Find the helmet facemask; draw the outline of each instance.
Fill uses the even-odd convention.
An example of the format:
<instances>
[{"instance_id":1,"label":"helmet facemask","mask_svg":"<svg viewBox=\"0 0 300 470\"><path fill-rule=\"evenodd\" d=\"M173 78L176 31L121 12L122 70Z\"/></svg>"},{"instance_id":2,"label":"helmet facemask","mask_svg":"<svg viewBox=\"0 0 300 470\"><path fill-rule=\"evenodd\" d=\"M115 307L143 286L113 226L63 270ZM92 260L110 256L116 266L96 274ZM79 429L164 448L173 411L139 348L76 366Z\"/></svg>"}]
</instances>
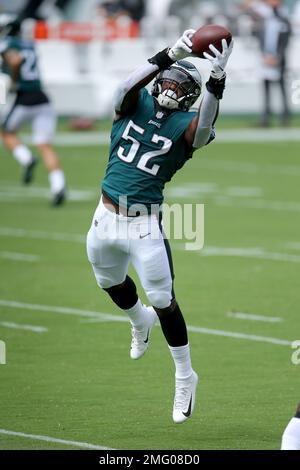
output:
<instances>
[{"instance_id":1,"label":"helmet facemask","mask_svg":"<svg viewBox=\"0 0 300 470\"><path fill-rule=\"evenodd\" d=\"M159 74L153 85L152 94L157 100L160 106L172 110L181 109L187 112L201 94L201 76L195 67L190 63L186 61L179 61Z\"/></svg>"}]
</instances>

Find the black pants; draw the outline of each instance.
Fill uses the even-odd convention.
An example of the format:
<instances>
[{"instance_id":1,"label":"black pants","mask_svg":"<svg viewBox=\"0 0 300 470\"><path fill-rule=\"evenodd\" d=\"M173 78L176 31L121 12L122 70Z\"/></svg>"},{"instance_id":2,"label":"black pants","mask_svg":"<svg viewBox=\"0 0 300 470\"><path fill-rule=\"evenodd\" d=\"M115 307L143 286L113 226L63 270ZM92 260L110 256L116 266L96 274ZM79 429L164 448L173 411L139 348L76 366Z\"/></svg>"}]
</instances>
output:
<instances>
[{"instance_id":1,"label":"black pants","mask_svg":"<svg viewBox=\"0 0 300 470\"><path fill-rule=\"evenodd\" d=\"M282 103L282 111L280 114L282 122L286 122L290 116L290 112L286 87L285 69L281 69L281 75L279 81L273 82L275 81L264 80L263 84L264 90L264 106L263 121L267 124L270 120L272 112L271 105L271 89L275 87L275 86L279 87Z\"/></svg>"}]
</instances>

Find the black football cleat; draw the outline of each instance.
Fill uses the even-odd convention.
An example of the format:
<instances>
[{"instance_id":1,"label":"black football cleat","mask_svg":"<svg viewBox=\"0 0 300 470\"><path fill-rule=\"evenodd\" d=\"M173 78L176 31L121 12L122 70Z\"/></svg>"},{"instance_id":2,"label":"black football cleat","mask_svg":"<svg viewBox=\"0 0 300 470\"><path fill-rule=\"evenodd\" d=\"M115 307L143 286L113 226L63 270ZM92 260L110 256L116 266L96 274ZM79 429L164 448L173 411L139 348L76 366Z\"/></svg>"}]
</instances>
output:
<instances>
[{"instance_id":1,"label":"black football cleat","mask_svg":"<svg viewBox=\"0 0 300 470\"><path fill-rule=\"evenodd\" d=\"M53 206L51 207L57 207L62 206L66 199L66 194L65 189L64 189L59 192L55 194L54 194L51 205Z\"/></svg>"},{"instance_id":2,"label":"black football cleat","mask_svg":"<svg viewBox=\"0 0 300 470\"><path fill-rule=\"evenodd\" d=\"M38 162L37 158L33 157L32 162L28 165L25 166L23 171L22 178L22 183L25 185L27 185L31 183L33 179L35 166L36 166Z\"/></svg>"}]
</instances>

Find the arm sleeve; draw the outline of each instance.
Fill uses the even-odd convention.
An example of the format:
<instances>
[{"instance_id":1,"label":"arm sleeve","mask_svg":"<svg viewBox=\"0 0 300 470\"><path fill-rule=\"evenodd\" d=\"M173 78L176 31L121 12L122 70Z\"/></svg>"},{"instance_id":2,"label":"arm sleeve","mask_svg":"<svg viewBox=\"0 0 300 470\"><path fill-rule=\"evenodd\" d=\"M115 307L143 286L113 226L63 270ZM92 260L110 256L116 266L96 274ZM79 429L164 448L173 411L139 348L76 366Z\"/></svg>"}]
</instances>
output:
<instances>
[{"instance_id":1,"label":"arm sleeve","mask_svg":"<svg viewBox=\"0 0 300 470\"><path fill-rule=\"evenodd\" d=\"M214 138L214 129L213 127L218 115L219 105L219 101L213 94L206 90L203 100L199 113L199 117L194 139L193 143L193 147L196 149L200 148L206 145L211 142Z\"/></svg>"},{"instance_id":2,"label":"arm sleeve","mask_svg":"<svg viewBox=\"0 0 300 470\"><path fill-rule=\"evenodd\" d=\"M114 105L117 112L122 112L122 106L125 100L129 93L137 89L140 89L150 82L153 78L153 75L158 74L159 68L156 64L147 63L147 64L138 69L134 72L123 82L120 85L116 91L114 99Z\"/></svg>"}]
</instances>

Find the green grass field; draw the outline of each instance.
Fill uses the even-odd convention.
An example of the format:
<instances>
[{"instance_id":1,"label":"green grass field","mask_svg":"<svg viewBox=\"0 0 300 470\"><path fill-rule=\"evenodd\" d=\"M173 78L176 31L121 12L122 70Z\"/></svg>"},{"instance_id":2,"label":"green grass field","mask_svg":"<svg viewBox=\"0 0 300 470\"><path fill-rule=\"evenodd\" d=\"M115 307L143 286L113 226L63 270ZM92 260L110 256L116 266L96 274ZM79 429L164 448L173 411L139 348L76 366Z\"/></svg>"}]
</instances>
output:
<instances>
[{"instance_id":1,"label":"green grass field","mask_svg":"<svg viewBox=\"0 0 300 470\"><path fill-rule=\"evenodd\" d=\"M19 185L19 167L8 154L1 149L0 230L0 339L6 342L8 364L0 366L0 449L56 449L77 448L71 444L55 442L55 439L83 442L115 449L279 449L282 432L299 402L300 368L290 362L293 351L289 343L300 338L299 303L300 230L299 212L300 143L214 143L197 155L174 179L167 197L168 202L205 202L205 252L183 252L182 242L172 241L176 275L175 290L188 325L208 329L189 332L193 363L201 378L194 416L182 426L173 425L171 418L174 381L173 365L159 326L153 330L150 350L144 358L137 362L129 360L130 330L127 322L100 321L102 316L88 312L100 312L123 315L97 287L85 252L85 237L98 199L99 185L107 159L107 147L58 147L67 176L71 199L62 209L49 208L47 178L41 164L37 167L36 180L29 189ZM229 316L227 312L239 312L267 317L263 322ZM19 328L25 325L46 329L39 332ZM50 441L42 441L28 435L50 436ZM5 434L3 430L25 434L21 435ZM243 333L236 339L231 333ZM281 320L266 321L274 316Z\"/></svg>"}]
</instances>

